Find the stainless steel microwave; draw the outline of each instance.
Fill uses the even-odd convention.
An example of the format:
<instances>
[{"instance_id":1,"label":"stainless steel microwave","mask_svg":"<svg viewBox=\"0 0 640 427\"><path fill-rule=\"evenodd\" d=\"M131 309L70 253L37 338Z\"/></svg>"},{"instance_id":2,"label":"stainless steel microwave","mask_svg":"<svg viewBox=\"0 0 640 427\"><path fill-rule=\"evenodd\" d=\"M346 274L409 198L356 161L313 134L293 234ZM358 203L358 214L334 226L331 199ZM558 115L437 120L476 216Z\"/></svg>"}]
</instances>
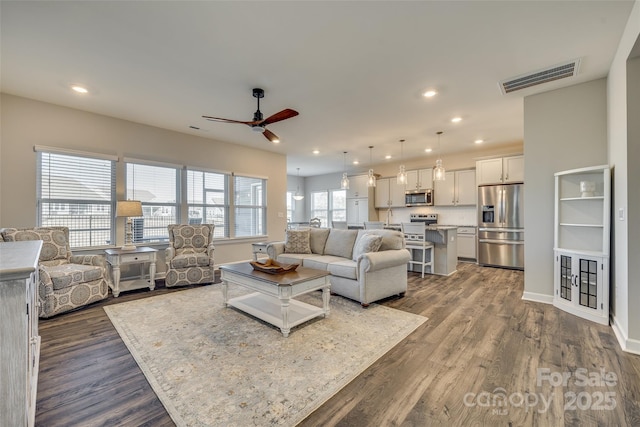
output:
<instances>
[{"instance_id":1,"label":"stainless steel microwave","mask_svg":"<svg viewBox=\"0 0 640 427\"><path fill-rule=\"evenodd\" d=\"M406 191L405 196L405 204L407 207L416 206L433 206L433 189L421 189L419 190Z\"/></svg>"}]
</instances>

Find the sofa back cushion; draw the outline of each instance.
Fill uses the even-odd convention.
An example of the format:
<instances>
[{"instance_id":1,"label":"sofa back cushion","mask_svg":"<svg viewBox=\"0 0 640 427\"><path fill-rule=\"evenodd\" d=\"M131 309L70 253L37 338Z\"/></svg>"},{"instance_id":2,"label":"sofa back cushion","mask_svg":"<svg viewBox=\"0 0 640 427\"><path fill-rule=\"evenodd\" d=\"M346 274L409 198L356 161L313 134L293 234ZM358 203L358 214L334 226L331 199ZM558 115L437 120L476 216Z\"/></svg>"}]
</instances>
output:
<instances>
[{"instance_id":1,"label":"sofa back cushion","mask_svg":"<svg viewBox=\"0 0 640 427\"><path fill-rule=\"evenodd\" d=\"M382 242L379 251L402 249L405 247L405 243L403 234L399 231L394 230L378 229L372 230L359 230L358 235L358 241L364 234L370 234L382 236Z\"/></svg>"},{"instance_id":2,"label":"sofa back cushion","mask_svg":"<svg viewBox=\"0 0 640 427\"><path fill-rule=\"evenodd\" d=\"M61 261L67 262L71 255L69 243L69 231L67 227L37 227L33 228L15 229L17 228L6 228L1 232L5 241L11 241L15 242L19 241L42 240L43 244L39 259L40 262ZM53 264L60 264L58 262Z\"/></svg>"},{"instance_id":3,"label":"sofa back cushion","mask_svg":"<svg viewBox=\"0 0 640 427\"><path fill-rule=\"evenodd\" d=\"M331 229L323 228L310 228L310 249L313 254L324 254L324 249Z\"/></svg>"},{"instance_id":4,"label":"sofa back cushion","mask_svg":"<svg viewBox=\"0 0 640 427\"><path fill-rule=\"evenodd\" d=\"M286 235L284 253L311 254L310 241L310 232L309 228L304 230L287 230Z\"/></svg>"},{"instance_id":5,"label":"sofa back cushion","mask_svg":"<svg viewBox=\"0 0 640 427\"><path fill-rule=\"evenodd\" d=\"M200 225L168 225L170 241L177 253L206 253L208 247L210 243L210 239L213 233L213 229L214 225L210 224L204 224Z\"/></svg>"},{"instance_id":6,"label":"sofa back cushion","mask_svg":"<svg viewBox=\"0 0 640 427\"><path fill-rule=\"evenodd\" d=\"M383 237L379 235L371 234L367 233L360 236L360 237L355 244L353 251L353 260L356 261L362 255L366 253L373 252L377 252L381 246Z\"/></svg>"},{"instance_id":7,"label":"sofa back cushion","mask_svg":"<svg viewBox=\"0 0 640 427\"><path fill-rule=\"evenodd\" d=\"M324 250L324 255L331 255L343 257L348 259L352 258L353 249L357 234L357 230L344 230L332 228L327 239Z\"/></svg>"}]
</instances>

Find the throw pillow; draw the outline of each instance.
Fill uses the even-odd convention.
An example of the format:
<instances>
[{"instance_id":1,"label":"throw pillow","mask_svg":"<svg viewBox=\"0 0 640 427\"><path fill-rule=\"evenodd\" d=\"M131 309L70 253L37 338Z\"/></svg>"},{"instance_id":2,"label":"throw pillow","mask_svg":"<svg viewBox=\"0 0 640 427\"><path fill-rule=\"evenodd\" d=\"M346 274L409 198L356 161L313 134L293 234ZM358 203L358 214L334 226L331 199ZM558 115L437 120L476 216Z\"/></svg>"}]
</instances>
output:
<instances>
[{"instance_id":1,"label":"throw pillow","mask_svg":"<svg viewBox=\"0 0 640 427\"><path fill-rule=\"evenodd\" d=\"M370 234L364 234L356 243L353 252L353 260L356 261L362 255L369 252L376 252L380 249L382 242L382 236Z\"/></svg>"},{"instance_id":2,"label":"throw pillow","mask_svg":"<svg viewBox=\"0 0 640 427\"><path fill-rule=\"evenodd\" d=\"M310 244L311 252L315 254L324 254L324 250L327 239L329 235L330 229L322 228L310 228Z\"/></svg>"},{"instance_id":3,"label":"throw pillow","mask_svg":"<svg viewBox=\"0 0 640 427\"><path fill-rule=\"evenodd\" d=\"M325 245L324 254L327 255L339 256L344 258L351 259L352 258L353 248L357 235L357 230L343 230L332 228L330 231L329 236Z\"/></svg>"},{"instance_id":4,"label":"throw pillow","mask_svg":"<svg viewBox=\"0 0 640 427\"><path fill-rule=\"evenodd\" d=\"M309 254L311 253L310 244L310 232L307 228L307 230L286 230L285 253Z\"/></svg>"}]
</instances>

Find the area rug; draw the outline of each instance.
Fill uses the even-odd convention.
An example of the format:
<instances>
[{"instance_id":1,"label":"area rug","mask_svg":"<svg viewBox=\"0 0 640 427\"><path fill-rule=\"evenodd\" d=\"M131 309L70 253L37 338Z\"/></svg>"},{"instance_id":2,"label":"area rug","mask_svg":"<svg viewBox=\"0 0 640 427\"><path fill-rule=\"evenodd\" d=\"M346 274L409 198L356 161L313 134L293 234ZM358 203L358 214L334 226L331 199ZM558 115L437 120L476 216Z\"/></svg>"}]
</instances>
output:
<instances>
[{"instance_id":1,"label":"area rug","mask_svg":"<svg viewBox=\"0 0 640 427\"><path fill-rule=\"evenodd\" d=\"M374 304L365 310L358 303L336 296L331 297L329 317L316 319L292 329L288 338L284 338L278 329L233 308L224 308L220 285L212 285L104 307L110 319L151 385L177 426L237 426L296 425L423 323L428 318ZM321 307L321 292L313 292L298 299ZM239 288L229 287L230 297L246 293Z\"/></svg>"}]
</instances>

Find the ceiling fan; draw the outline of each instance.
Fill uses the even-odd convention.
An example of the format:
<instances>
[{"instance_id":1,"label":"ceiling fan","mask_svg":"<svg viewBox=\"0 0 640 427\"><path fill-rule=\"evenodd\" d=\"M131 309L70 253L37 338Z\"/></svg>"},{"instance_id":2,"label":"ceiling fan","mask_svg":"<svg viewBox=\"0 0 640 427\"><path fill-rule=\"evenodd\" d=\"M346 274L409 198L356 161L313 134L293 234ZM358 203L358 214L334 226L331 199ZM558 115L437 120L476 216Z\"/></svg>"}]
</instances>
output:
<instances>
[{"instance_id":1,"label":"ceiling fan","mask_svg":"<svg viewBox=\"0 0 640 427\"><path fill-rule=\"evenodd\" d=\"M249 126L256 132L260 132L270 141L274 143L279 143L280 141L278 137L273 133L265 128L270 124L297 116L299 114L297 111L290 109L285 109L272 115L265 119L263 119L263 115L260 109L260 99L264 97L264 90L259 88L253 88L253 97L257 98L257 110L254 114L253 121L242 121L215 117L207 116L201 116L207 120L228 123L234 123L245 124Z\"/></svg>"}]
</instances>

